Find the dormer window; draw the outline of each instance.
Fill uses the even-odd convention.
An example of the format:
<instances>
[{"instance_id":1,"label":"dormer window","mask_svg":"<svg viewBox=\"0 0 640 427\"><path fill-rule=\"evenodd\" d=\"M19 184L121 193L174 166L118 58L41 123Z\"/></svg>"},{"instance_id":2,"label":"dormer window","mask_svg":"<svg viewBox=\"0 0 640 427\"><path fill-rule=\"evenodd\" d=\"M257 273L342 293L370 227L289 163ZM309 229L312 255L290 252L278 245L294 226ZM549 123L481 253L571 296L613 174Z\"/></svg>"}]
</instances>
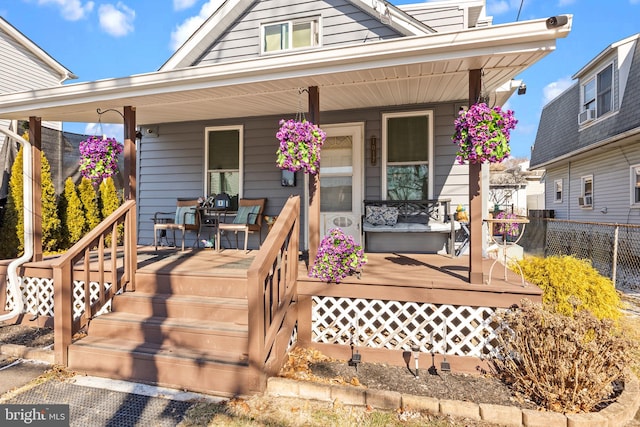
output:
<instances>
[{"instance_id":1,"label":"dormer window","mask_svg":"<svg viewBox=\"0 0 640 427\"><path fill-rule=\"evenodd\" d=\"M319 45L319 22L317 18L302 19L266 24L262 26L262 53L278 52L287 50L314 47Z\"/></svg>"},{"instance_id":2,"label":"dormer window","mask_svg":"<svg viewBox=\"0 0 640 427\"><path fill-rule=\"evenodd\" d=\"M609 64L589 80L582 86L582 102L581 111L578 118L579 124L585 124L590 121L599 118L613 110L613 64Z\"/></svg>"}]
</instances>

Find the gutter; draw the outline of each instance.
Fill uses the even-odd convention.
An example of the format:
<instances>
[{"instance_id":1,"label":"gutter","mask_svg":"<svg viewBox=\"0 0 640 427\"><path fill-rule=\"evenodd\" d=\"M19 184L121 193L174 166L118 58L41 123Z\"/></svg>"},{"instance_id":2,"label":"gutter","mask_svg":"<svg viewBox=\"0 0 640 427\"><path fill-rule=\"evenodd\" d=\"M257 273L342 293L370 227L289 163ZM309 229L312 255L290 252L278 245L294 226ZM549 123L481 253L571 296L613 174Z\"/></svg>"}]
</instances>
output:
<instances>
[{"instance_id":1,"label":"gutter","mask_svg":"<svg viewBox=\"0 0 640 427\"><path fill-rule=\"evenodd\" d=\"M23 192L24 214L24 252L22 256L12 261L7 268L9 283L9 291L13 294L14 302L11 312L0 316L0 321L6 321L22 313L24 304L20 287L20 281L17 272L20 267L31 259L34 253L33 226L32 216L33 208L33 189L31 184L32 178L32 152L30 142L11 130L0 127L0 131L12 139L23 145L23 175L24 179Z\"/></svg>"}]
</instances>

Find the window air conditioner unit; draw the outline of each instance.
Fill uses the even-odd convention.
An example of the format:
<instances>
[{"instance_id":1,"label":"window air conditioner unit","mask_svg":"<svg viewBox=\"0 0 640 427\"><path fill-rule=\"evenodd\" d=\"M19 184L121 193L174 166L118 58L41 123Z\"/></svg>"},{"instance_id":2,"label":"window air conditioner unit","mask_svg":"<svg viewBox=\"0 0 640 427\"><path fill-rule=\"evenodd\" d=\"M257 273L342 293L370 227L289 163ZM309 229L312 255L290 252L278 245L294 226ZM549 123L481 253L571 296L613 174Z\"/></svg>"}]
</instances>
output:
<instances>
[{"instance_id":1,"label":"window air conditioner unit","mask_svg":"<svg viewBox=\"0 0 640 427\"><path fill-rule=\"evenodd\" d=\"M589 122L595 119L595 110L593 109L587 109L587 110L580 112L578 116L578 123L581 125Z\"/></svg>"},{"instance_id":2,"label":"window air conditioner unit","mask_svg":"<svg viewBox=\"0 0 640 427\"><path fill-rule=\"evenodd\" d=\"M584 197L578 197L578 205L582 207L590 207L592 204L592 198L591 196L588 196Z\"/></svg>"}]
</instances>

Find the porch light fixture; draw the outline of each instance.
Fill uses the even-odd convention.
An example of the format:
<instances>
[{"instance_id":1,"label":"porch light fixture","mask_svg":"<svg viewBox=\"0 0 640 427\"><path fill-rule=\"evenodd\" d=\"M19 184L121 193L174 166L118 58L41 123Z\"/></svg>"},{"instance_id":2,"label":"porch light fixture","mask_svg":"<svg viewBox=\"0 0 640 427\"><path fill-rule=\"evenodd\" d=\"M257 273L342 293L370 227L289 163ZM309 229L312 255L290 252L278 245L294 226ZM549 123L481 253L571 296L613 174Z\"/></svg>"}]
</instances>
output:
<instances>
[{"instance_id":1,"label":"porch light fixture","mask_svg":"<svg viewBox=\"0 0 640 427\"><path fill-rule=\"evenodd\" d=\"M377 164L377 137L374 135L370 137L370 149L371 161L371 165L374 166Z\"/></svg>"}]
</instances>

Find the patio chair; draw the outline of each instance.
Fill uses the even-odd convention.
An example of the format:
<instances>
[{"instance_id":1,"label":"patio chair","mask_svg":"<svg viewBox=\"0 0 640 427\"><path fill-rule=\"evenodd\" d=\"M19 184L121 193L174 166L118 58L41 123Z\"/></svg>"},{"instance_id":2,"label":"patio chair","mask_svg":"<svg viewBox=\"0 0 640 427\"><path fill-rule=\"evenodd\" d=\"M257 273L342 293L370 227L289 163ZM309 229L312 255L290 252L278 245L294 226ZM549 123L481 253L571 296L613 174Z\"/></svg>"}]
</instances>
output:
<instances>
[{"instance_id":1,"label":"patio chair","mask_svg":"<svg viewBox=\"0 0 640 427\"><path fill-rule=\"evenodd\" d=\"M181 231L182 252L184 250L186 232L191 231L197 233L196 243L199 249L199 241L201 225L200 222L199 203L198 199L188 198L177 198L176 212L156 212L153 217L154 225L154 243L156 251L158 246L157 239L158 231L172 231L174 245L175 243L175 231ZM173 215L173 217L169 217L166 215Z\"/></svg>"},{"instance_id":2,"label":"patio chair","mask_svg":"<svg viewBox=\"0 0 640 427\"><path fill-rule=\"evenodd\" d=\"M244 251L247 252L248 240L248 233L259 232L259 245L261 245L262 239L261 233L262 229L263 210L266 202L265 198L257 199L240 199L238 203L238 211L232 223L218 223L216 242L216 250L220 252L220 237L222 232L226 231L230 232L233 231L236 237L236 249L239 249L238 242L238 232L244 232Z\"/></svg>"}]
</instances>

